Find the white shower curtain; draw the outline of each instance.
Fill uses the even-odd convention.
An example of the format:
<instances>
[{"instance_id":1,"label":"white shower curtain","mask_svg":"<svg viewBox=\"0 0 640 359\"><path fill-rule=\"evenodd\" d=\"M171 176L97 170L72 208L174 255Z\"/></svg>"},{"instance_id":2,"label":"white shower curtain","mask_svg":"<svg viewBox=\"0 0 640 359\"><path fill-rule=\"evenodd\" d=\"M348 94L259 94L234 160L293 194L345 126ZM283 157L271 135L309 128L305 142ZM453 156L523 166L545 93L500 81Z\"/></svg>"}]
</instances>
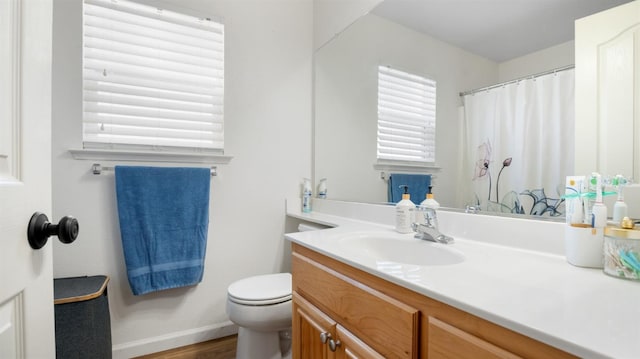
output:
<instances>
[{"instance_id":1,"label":"white shower curtain","mask_svg":"<svg viewBox=\"0 0 640 359\"><path fill-rule=\"evenodd\" d=\"M468 180L465 190L466 204L490 211L558 216L563 214L563 201L559 199L564 192L565 176L572 174L574 157L574 69L568 69L463 96L464 106L465 158L463 167Z\"/></svg>"}]
</instances>

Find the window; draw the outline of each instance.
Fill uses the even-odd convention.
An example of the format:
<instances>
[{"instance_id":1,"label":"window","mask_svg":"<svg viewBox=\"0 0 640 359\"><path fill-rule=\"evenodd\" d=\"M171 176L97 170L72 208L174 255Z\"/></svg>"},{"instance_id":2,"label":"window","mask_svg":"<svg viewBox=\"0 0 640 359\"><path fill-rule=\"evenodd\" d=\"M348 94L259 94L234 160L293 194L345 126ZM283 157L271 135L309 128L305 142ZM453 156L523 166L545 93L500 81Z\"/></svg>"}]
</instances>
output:
<instances>
[{"instance_id":1,"label":"window","mask_svg":"<svg viewBox=\"0 0 640 359\"><path fill-rule=\"evenodd\" d=\"M414 162L422 165L435 162L436 99L436 82L429 79L383 66L378 67L378 121L377 144L377 160L403 161L403 163Z\"/></svg>"},{"instance_id":2,"label":"window","mask_svg":"<svg viewBox=\"0 0 640 359\"><path fill-rule=\"evenodd\" d=\"M85 0L83 10L83 142L85 148L118 148L168 150L187 149L201 152L222 153L224 146L224 25L209 19L197 18L124 0Z\"/></svg>"}]
</instances>

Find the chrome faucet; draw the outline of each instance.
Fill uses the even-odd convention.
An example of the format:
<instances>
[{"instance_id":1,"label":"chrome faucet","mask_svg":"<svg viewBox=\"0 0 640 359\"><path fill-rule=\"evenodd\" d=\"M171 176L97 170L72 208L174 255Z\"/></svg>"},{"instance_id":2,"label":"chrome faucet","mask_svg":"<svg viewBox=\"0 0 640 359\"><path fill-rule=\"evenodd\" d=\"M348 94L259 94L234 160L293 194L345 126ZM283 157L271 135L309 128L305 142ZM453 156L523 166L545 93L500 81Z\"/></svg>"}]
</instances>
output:
<instances>
[{"instance_id":1,"label":"chrome faucet","mask_svg":"<svg viewBox=\"0 0 640 359\"><path fill-rule=\"evenodd\" d=\"M439 232L436 211L434 208L418 207L415 211L424 212L424 223L420 223L416 222L412 223L412 228L416 233L415 238L446 244L449 244L454 242L453 238Z\"/></svg>"}]
</instances>

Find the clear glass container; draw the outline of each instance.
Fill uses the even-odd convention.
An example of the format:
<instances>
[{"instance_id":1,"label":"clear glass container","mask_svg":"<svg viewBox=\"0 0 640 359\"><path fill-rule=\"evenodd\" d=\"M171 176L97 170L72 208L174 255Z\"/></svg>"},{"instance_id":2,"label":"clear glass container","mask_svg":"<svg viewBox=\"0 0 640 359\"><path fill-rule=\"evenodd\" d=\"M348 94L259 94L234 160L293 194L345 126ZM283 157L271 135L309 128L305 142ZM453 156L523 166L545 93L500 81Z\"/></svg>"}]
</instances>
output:
<instances>
[{"instance_id":1,"label":"clear glass container","mask_svg":"<svg viewBox=\"0 0 640 359\"><path fill-rule=\"evenodd\" d=\"M604 245L604 273L615 277L633 280L640 280L640 230L633 228L628 229L615 227L607 227L605 230Z\"/></svg>"}]
</instances>

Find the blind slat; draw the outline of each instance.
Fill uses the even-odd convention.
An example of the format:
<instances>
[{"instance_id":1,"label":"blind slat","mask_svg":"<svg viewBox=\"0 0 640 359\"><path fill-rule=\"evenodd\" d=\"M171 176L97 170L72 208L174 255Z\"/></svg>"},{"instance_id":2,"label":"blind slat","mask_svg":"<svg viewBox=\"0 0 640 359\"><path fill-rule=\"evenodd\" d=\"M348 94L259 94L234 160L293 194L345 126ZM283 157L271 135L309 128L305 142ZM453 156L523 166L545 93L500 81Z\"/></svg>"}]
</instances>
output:
<instances>
[{"instance_id":1,"label":"blind slat","mask_svg":"<svg viewBox=\"0 0 640 359\"><path fill-rule=\"evenodd\" d=\"M398 70L385 66L379 66L379 73L384 77L393 79L398 82L402 81L406 81L411 83L435 87L437 83L433 80L428 79L424 77L412 74Z\"/></svg>"},{"instance_id":2,"label":"blind slat","mask_svg":"<svg viewBox=\"0 0 640 359\"><path fill-rule=\"evenodd\" d=\"M435 162L436 91L436 82L422 77L397 70L384 66L380 66L378 74L378 123L377 146L378 158L387 160L419 162L423 163Z\"/></svg>"},{"instance_id":3,"label":"blind slat","mask_svg":"<svg viewBox=\"0 0 640 359\"><path fill-rule=\"evenodd\" d=\"M174 41L170 41L166 38L150 38L146 36L122 32L115 28L111 29L107 28L85 26L84 32L86 41L90 42L99 39L103 41L113 41L133 46L143 46L161 50L173 51L185 54L197 56L209 56L215 59L221 60L223 52L222 43L218 42L208 43L204 43L197 42L187 43Z\"/></svg>"},{"instance_id":4,"label":"blind slat","mask_svg":"<svg viewBox=\"0 0 640 359\"><path fill-rule=\"evenodd\" d=\"M199 85L183 83L155 78L150 78L125 74L110 73L105 76L103 69L99 70L94 70L85 68L83 75L85 80L85 85L89 80L98 82L143 89L154 91L172 93L181 93L199 96L205 96L209 95L222 97L224 95L222 78L218 83L213 83L208 86L204 84Z\"/></svg>"},{"instance_id":5,"label":"blind slat","mask_svg":"<svg viewBox=\"0 0 640 359\"><path fill-rule=\"evenodd\" d=\"M395 111L387 111L389 110L379 113L379 122L396 123L416 126L427 127L431 127L435 126L435 118L424 116L414 115L406 113L402 113Z\"/></svg>"},{"instance_id":6,"label":"blind slat","mask_svg":"<svg viewBox=\"0 0 640 359\"><path fill-rule=\"evenodd\" d=\"M86 92L100 92L114 94L149 97L157 99L164 99L174 101L182 101L194 103L203 103L221 105L223 104L222 92L218 95L212 94L196 94L185 92L171 91L145 86L129 86L124 84L120 84L101 81L85 80L83 84Z\"/></svg>"},{"instance_id":7,"label":"blind slat","mask_svg":"<svg viewBox=\"0 0 640 359\"><path fill-rule=\"evenodd\" d=\"M173 25L172 32L185 32L189 34L194 30L202 30L206 32L214 32L223 33L224 26L218 22L164 10L130 1L119 1L116 3L111 0L85 0L85 12L93 13L96 12L100 13L102 18L115 18L126 17L127 23L136 24L143 24L159 30L165 29L169 26Z\"/></svg>"},{"instance_id":8,"label":"blind slat","mask_svg":"<svg viewBox=\"0 0 640 359\"><path fill-rule=\"evenodd\" d=\"M435 94L427 94L429 95L420 94L414 95L399 91L391 89L387 89L381 88L379 92L381 96L396 100L401 99L404 101L411 103L420 103L424 105L426 103L435 101Z\"/></svg>"},{"instance_id":9,"label":"blind slat","mask_svg":"<svg viewBox=\"0 0 640 359\"><path fill-rule=\"evenodd\" d=\"M167 147L197 148L219 150L224 149L224 25L211 20L193 17L125 0L84 0L83 32L83 142L88 146L103 144L140 145L152 148Z\"/></svg>"},{"instance_id":10,"label":"blind slat","mask_svg":"<svg viewBox=\"0 0 640 359\"><path fill-rule=\"evenodd\" d=\"M432 134L427 131L421 131L417 130L411 131L392 129L387 129L381 128L378 132L378 136L380 140L387 138L398 138L415 139L415 141L424 145L423 139Z\"/></svg>"},{"instance_id":11,"label":"blind slat","mask_svg":"<svg viewBox=\"0 0 640 359\"><path fill-rule=\"evenodd\" d=\"M108 103L85 102L84 107L84 113L95 113L121 115L139 117L143 117L163 119L180 119L190 121L196 121L215 122L216 118L221 119L222 111L214 112L208 114L204 113L183 112L172 110L137 107Z\"/></svg>"},{"instance_id":12,"label":"blind slat","mask_svg":"<svg viewBox=\"0 0 640 359\"><path fill-rule=\"evenodd\" d=\"M381 136L380 143L382 147L389 147L403 149L413 149L422 151L426 150L426 146L424 144L420 139L412 138L400 137L400 138L392 136Z\"/></svg>"},{"instance_id":13,"label":"blind slat","mask_svg":"<svg viewBox=\"0 0 640 359\"><path fill-rule=\"evenodd\" d=\"M125 125L107 124L101 124L85 123L85 129L86 133L91 134L119 135L122 136L135 136L151 138L155 137L168 139L183 140L192 140L211 141L217 138L216 134L212 131L187 130L183 129L178 130L172 129L153 127Z\"/></svg>"},{"instance_id":14,"label":"blind slat","mask_svg":"<svg viewBox=\"0 0 640 359\"><path fill-rule=\"evenodd\" d=\"M178 34L167 29L150 28L136 25L122 21L117 21L106 19L97 18L86 14L84 24L86 29L85 34L90 39L98 39L112 40L130 44L149 46L161 49L172 49L175 45L180 52L196 54L201 53L209 53L222 52L222 38L218 35L213 34L207 38L198 37Z\"/></svg>"},{"instance_id":15,"label":"blind slat","mask_svg":"<svg viewBox=\"0 0 640 359\"><path fill-rule=\"evenodd\" d=\"M399 101L390 101L382 97L379 101L380 105L387 111L393 111L423 118L427 117L433 114L435 107L430 105L423 105L422 107L408 106L404 104Z\"/></svg>"},{"instance_id":16,"label":"blind slat","mask_svg":"<svg viewBox=\"0 0 640 359\"><path fill-rule=\"evenodd\" d=\"M110 61L107 59L98 59L89 57L85 57L84 65L85 69L93 69L101 72L105 76L109 76L112 74L125 75L129 74L130 76L144 78L154 78L167 81L178 81L196 86L204 86L218 79L222 80L222 74L220 70L215 71L214 75L206 76L195 73L181 71L181 68L170 68L158 66L152 62L139 62L141 61L129 62Z\"/></svg>"},{"instance_id":17,"label":"blind slat","mask_svg":"<svg viewBox=\"0 0 640 359\"><path fill-rule=\"evenodd\" d=\"M401 91L405 91L408 93L423 93L430 94L435 93L435 87L431 85L427 85L415 83L408 81L404 81L388 76L381 75L382 84L382 88L393 89L397 89Z\"/></svg>"},{"instance_id":18,"label":"blind slat","mask_svg":"<svg viewBox=\"0 0 640 359\"><path fill-rule=\"evenodd\" d=\"M182 53L169 50L155 48L147 46L125 44L121 42L99 39L88 38L85 44L85 56L100 59L114 59L120 61L127 58L130 62L134 62L140 58L154 58L164 62L164 67L169 69L174 68L191 67L200 69L202 71L208 71L209 68L218 69L224 68L221 61L210 56L201 56Z\"/></svg>"},{"instance_id":19,"label":"blind slat","mask_svg":"<svg viewBox=\"0 0 640 359\"><path fill-rule=\"evenodd\" d=\"M191 130L201 130L217 132L222 131L222 124L218 123L165 119L150 118L114 115L98 114L90 113L85 115L84 124L104 124L127 125L142 127L146 126L153 128L161 126L161 128Z\"/></svg>"},{"instance_id":20,"label":"blind slat","mask_svg":"<svg viewBox=\"0 0 640 359\"><path fill-rule=\"evenodd\" d=\"M141 96L124 95L115 93L111 93L92 91L85 91L84 96L85 102L92 102L99 103L105 99L108 99L110 104L129 106L133 108L137 107L154 111L159 109L162 110L186 112L196 114L209 114L213 112L216 106L211 103L196 103L163 99Z\"/></svg>"}]
</instances>

